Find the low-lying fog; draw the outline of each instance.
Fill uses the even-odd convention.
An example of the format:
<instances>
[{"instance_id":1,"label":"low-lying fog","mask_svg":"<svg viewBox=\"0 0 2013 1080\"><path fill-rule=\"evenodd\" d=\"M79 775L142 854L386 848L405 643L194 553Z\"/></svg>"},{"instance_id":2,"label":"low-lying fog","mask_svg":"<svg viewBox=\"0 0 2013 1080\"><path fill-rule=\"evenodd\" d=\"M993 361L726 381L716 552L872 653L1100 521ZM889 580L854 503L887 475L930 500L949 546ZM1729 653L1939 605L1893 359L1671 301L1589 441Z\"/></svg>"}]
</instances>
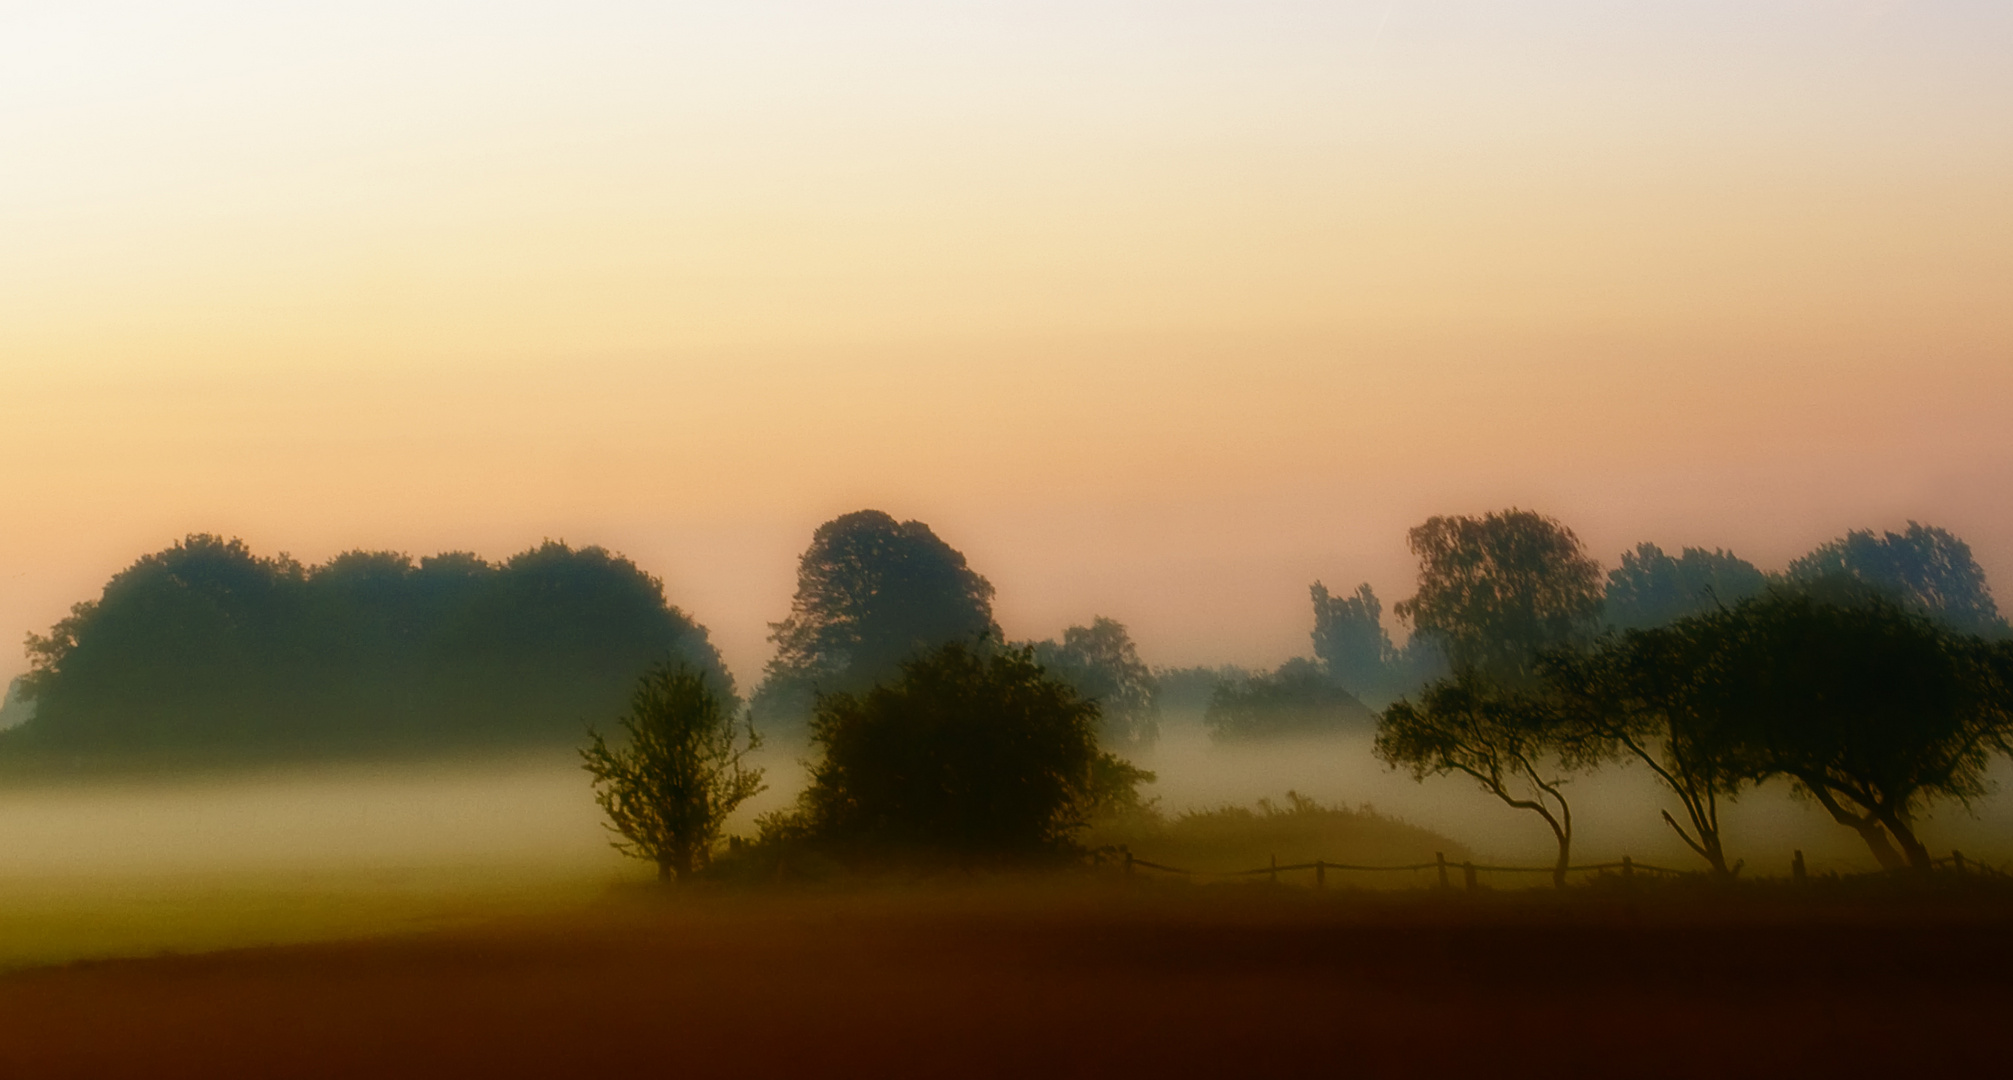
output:
<instances>
[{"instance_id":1,"label":"low-lying fog","mask_svg":"<svg viewBox=\"0 0 2013 1080\"><path fill-rule=\"evenodd\" d=\"M23 786L0 792L0 882L169 878L242 874L473 874L541 880L648 877L648 870L611 852L585 775L566 753L464 764L306 767L225 779ZM1328 803L1365 804L1465 843L1482 859L1544 864L1551 854L1550 834L1533 815L1504 807L1461 777L1413 781L1374 760L1368 736L1236 746L1215 745L1197 726L1171 725L1159 744L1136 761L1159 776L1147 791L1165 813L1280 797L1290 789ZM1658 818L1659 809L1677 807L1642 768L1615 768L1571 781L1578 861L1608 860L1621 855L1687 869L1698 864ZM1872 867L1856 837L1777 784L1722 808L1730 849L1759 874L1785 874L1792 849L1803 848L1814 870ZM1975 818L1955 805L1943 806L1922 829L1932 848L1996 860L2013 855L2013 799L1994 795L1978 803ZM753 816L789 803L804 780L799 751L764 750L770 789L741 809L729 831L751 831Z\"/></svg>"}]
</instances>

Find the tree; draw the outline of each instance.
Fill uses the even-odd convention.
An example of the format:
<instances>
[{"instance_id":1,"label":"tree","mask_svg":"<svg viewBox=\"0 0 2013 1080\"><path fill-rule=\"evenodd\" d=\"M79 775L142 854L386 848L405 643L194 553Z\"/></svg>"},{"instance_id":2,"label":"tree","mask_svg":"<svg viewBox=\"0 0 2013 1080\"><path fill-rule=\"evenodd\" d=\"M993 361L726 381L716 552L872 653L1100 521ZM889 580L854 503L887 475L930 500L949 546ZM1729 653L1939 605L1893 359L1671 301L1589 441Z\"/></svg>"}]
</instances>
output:
<instances>
[{"instance_id":1,"label":"tree","mask_svg":"<svg viewBox=\"0 0 2013 1080\"><path fill-rule=\"evenodd\" d=\"M1750 777L1789 777L1840 823L1856 830L1883 867L1928 869L1931 857L1915 832L1915 817L1938 798L1966 802L1984 792L1988 753L2005 742L2009 702L1999 647L1950 629L1850 580L1831 579L1802 587L1775 589L1728 612L1698 616L1700 630L1719 639L1710 663L1696 674L1702 707L1718 714L1739 739L1738 749Z\"/></svg>"},{"instance_id":2,"label":"tree","mask_svg":"<svg viewBox=\"0 0 2013 1080\"><path fill-rule=\"evenodd\" d=\"M1790 564L1789 578L1804 583L1831 577L1849 577L1886 594L1903 607L1933 617L1959 632L1991 637L2007 635L2008 625L1999 615L1983 570L1976 562L1967 543L1945 530L1910 521L1904 533L1887 532L1876 537L1872 531L1851 531Z\"/></svg>"},{"instance_id":3,"label":"tree","mask_svg":"<svg viewBox=\"0 0 2013 1080\"><path fill-rule=\"evenodd\" d=\"M1124 803L1150 775L1097 748L1098 705L1043 671L1029 647L983 649L955 641L903 662L899 678L859 694L839 692L821 696L811 728L821 755L789 829L853 853L950 853L962 859L1028 857L1070 849L1074 835L1100 808Z\"/></svg>"},{"instance_id":4,"label":"tree","mask_svg":"<svg viewBox=\"0 0 2013 1080\"><path fill-rule=\"evenodd\" d=\"M754 700L757 723L786 728L808 717L819 692L860 692L895 673L901 662L919 652L952 641L972 642L998 633L991 614L992 585L967 566L965 558L919 521L898 522L881 511L862 510L820 525L799 563L797 588L788 618L771 625L770 640L778 647Z\"/></svg>"},{"instance_id":5,"label":"tree","mask_svg":"<svg viewBox=\"0 0 2013 1080\"><path fill-rule=\"evenodd\" d=\"M1068 626L1060 642L1044 641L1033 644L1035 658L1051 674L1070 683L1081 695L1099 706L1101 742L1122 749L1148 746L1159 737L1159 712L1153 674L1141 660L1124 624L1099 616L1088 626Z\"/></svg>"},{"instance_id":6,"label":"tree","mask_svg":"<svg viewBox=\"0 0 2013 1080\"><path fill-rule=\"evenodd\" d=\"M1316 621L1311 635L1314 653L1333 680L1357 695L1380 693L1388 680L1388 668L1397 652L1381 621L1382 605L1369 584L1361 584L1352 596L1334 597L1319 580L1309 587Z\"/></svg>"},{"instance_id":7,"label":"tree","mask_svg":"<svg viewBox=\"0 0 2013 1080\"><path fill-rule=\"evenodd\" d=\"M1751 563L1720 549L1685 548L1673 559L1655 544L1643 543L1621 556L1619 567L1609 572L1602 609L1609 625L1620 630L1655 628L1715 606L1730 606L1764 591L1770 578Z\"/></svg>"},{"instance_id":8,"label":"tree","mask_svg":"<svg viewBox=\"0 0 2013 1080\"><path fill-rule=\"evenodd\" d=\"M660 881L685 880L709 861L727 816L743 802L764 789L762 769L745 764L746 755L761 744L751 726L739 738L733 718L736 705L730 693L717 693L708 674L683 665L659 664L639 679L627 713L618 719L627 743L612 748L601 733L590 728L588 746L581 751L585 769L592 775L596 800L608 816L607 826L621 837L612 844L625 854L655 862Z\"/></svg>"},{"instance_id":9,"label":"tree","mask_svg":"<svg viewBox=\"0 0 2013 1080\"><path fill-rule=\"evenodd\" d=\"M1554 886L1564 887L1569 864L1574 820L1563 790L1567 773L1600 758L1602 742L1544 694L1499 683L1470 670L1428 686L1417 704L1401 699L1381 715L1375 747L1377 756L1391 766L1408 768L1419 782L1429 775L1465 774L1508 806L1533 813L1550 828L1558 848L1553 874Z\"/></svg>"},{"instance_id":10,"label":"tree","mask_svg":"<svg viewBox=\"0 0 2013 1080\"><path fill-rule=\"evenodd\" d=\"M1418 634L1439 647L1457 672L1470 671L1508 682L1528 682L1535 678L1537 657L1550 649L1582 643L1591 636L1598 618L1601 600L1599 563L1586 555L1578 538L1557 520L1528 511L1513 509L1478 517L1435 517L1410 531L1407 542L1421 562L1418 594L1395 607L1398 614L1411 621Z\"/></svg>"},{"instance_id":11,"label":"tree","mask_svg":"<svg viewBox=\"0 0 2013 1080\"><path fill-rule=\"evenodd\" d=\"M1204 719L1213 740L1223 742L1272 737L1333 733L1370 727L1375 717L1360 700L1329 677L1316 662L1303 658L1287 660L1276 672L1253 675L1241 680L1220 682L1214 690Z\"/></svg>"},{"instance_id":12,"label":"tree","mask_svg":"<svg viewBox=\"0 0 2013 1080\"><path fill-rule=\"evenodd\" d=\"M1736 727L1701 692L1725 645L1708 620L1692 618L1658 630L1629 631L1588 654L1565 651L1548 655L1541 665L1546 683L1577 730L1645 763L1680 802L1687 821L1681 823L1666 810L1661 818L1721 879L1732 879L1740 864L1728 864L1718 811L1720 797L1733 797L1752 777L1744 770Z\"/></svg>"}]
</instances>

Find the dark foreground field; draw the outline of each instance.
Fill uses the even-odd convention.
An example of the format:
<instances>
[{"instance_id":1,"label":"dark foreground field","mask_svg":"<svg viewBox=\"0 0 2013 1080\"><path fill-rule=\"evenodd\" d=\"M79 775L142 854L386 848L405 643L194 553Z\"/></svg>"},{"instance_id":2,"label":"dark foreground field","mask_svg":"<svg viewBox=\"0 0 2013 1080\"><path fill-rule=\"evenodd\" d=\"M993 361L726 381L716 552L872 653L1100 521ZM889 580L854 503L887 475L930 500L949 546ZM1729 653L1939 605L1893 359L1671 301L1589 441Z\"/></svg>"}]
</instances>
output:
<instances>
[{"instance_id":1,"label":"dark foreground field","mask_svg":"<svg viewBox=\"0 0 2013 1080\"><path fill-rule=\"evenodd\" d=\"M2013 909L1988 898L1794 900L1772 895L1702 905L1674 898L1349 896L1254 888L993 885L824 897L618 896L580 912L380 940L73 964L0 976L0 1076L1089 1076L1466 1076L2003 1075L2013 1064L2002 1033L2013 1014Z\"/></svg>"}]
</instances>

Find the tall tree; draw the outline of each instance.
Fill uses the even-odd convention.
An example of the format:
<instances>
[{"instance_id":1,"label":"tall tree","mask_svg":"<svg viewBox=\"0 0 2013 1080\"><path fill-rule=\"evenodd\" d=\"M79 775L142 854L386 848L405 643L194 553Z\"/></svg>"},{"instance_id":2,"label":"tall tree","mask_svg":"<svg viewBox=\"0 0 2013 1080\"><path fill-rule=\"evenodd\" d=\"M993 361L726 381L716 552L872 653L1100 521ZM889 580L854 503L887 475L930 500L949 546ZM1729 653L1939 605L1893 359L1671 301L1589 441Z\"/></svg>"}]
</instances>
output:
<instances>
[{"instance_id":1,"label":"tall tree","mask_svg":"<svg viewBox=\"0 0 2013 1080\"><path fill-rule=\"evenodd\" d=\"M1571 530L1554 519L1529 511L1513 509L1480 516L1436 516L1408 533L1408 544L1420 561L1419 593L1396 607L1396 613L1412 622L1416 633L1439 647L1457 672L1472 672L1517 684L1535 679L1537 658L1547 650L1585 642L1595 630L1601 606L1600 569Z\"/></svg>"},{"instance_id":2,"label":"tall tree","mask_svg":"<svg viewBox=\"0 0 2013 1080\"><path fill-rule=\"evenodd\" d=\"M738 733L733 717L738 708L730 687L715 687L707 674L682 665L659 664L639 679L627 713L618 720L626 738L612 747L600 732L590 729L588 746L581 751L585 769L592 775L596 798L609 820L607 826L621 838L612 843L621 852L656 863L659 881L684 880L708 863L730 812L763 789L762 769L745 764L746 755L761 744L751 728Z\"/></svg>"},{"instance_id":3,"label":"tall tree","mask_svg":"<svg viewBox=\"0 0 2013 1080\"><path fill-rule=\"evenodd\" d=\"M1094 617L1091 625L1066 627L1060 642L1044 641L1034 644L1034 656L1050 674L1071 683L1083 697L1099 704L1101 741L1108 746L1134 749L1150 745L1159 737L1159 712L1154 675L1142 660L1124 624L1102 616Z\"/></svg>"},{"instance_id":4,"label":"tall tree","mask_svg":"<svg viewBox=\"0 0 2013 1080\"><path fill-rule=\"evenodd\" d=\"M1762 592L1769 584L1769 576L1745 560L1720 549L1685 548L1674 558L1654 544L1645 542L1621 556L1620 564L1608 574L1603 610L1607 623L1620 630L1657 628L1715 606L1731 606Z\"/></svg>"},{"instance_id":5,"label":"tall tree","mask_svg":"<svg viewBox=\"0 0 2013 1080\"><path fill-rule=\"evenodd\" d=\"M1335 596L1318 580L1310 588L1315 620L1312 636L1313 653L1334 680L1358 696L1382 693L1389 678L1389 667L1397 653L1382 623L1382 605L1370 585L1364 583L1350 596Z\"/></svg>"},{"instance_id":6,"label":"tall tree","mask_svg":"<svg viewBox=\"0 0 2013 1080\"><path fill-rule=\"evenodd\" d=\"M1844 537L1821 546L1790 564L1789 577L1807 582L1826 577L1848 577L1884 592L1908 609L1929 615L1960 632L1985 636L2006 636L2008 629L1997 608L1984 573L1966 543L1946 530L1911 521L1904 532L1849 531Z\"/></svg>"},{"instance_id":7,"label":"tall tree","mask_svg":"<svg viewBox=\"0 0 2013 1080\"><path fill-rule=\"evenodd\" d=\"M884 512L863 509L820 525L799 562L797 588L788 617L771 625L770 640L777 646L754 700L757 723L786 730L807 720L817 693L856 692L897 674L901 662L921 651L952 641L974 642L998 634L991 612L993 585L968 567L965 557L919 521L899 522Z\"/></svg>"}]
</instances>

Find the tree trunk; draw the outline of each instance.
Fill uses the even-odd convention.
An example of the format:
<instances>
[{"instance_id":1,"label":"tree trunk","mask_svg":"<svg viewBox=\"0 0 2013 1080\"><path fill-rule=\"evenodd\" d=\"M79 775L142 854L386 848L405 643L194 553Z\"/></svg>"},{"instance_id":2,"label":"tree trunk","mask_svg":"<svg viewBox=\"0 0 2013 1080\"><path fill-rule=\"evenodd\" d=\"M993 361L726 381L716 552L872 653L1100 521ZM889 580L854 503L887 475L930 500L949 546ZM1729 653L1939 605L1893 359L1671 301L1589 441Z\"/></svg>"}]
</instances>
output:
<instances>
[{"instance_id":1,"label":"tree trunk","mask_svg":"<svg viewBox=\"0 0 2013 1080\"><path fill-rule=\"evenodd\" d=\"M1896 811L1881 815L1881 820L1904 854L1910 867L1916 871L1927 873L1934 867L1930 853L1913 832L1912 825L1903 815Z\"/></svg>"},{"instance_id":2,"label":"tree trunk","mask_svg":"<svg viewBox=\"0 0 2013 1080\"><path fill-rule=\"evenodd\" d=\"M1553 871L1553 881L1556 889L1564 889L1567 884L1567 875L1570 862L1570 839L1562 834L1558 838L1559 851Z\"/></svg>"},{"instance_id":3,"label":"tree trunk","mask_svg":"<svg viewBox=\"0 0 2013 1080\"><path fill-rule=\"evenodd\" d=\"M1837 822L1852 828L1860 835L1884 870L1896 870L1906 868L1908 863L1895 849L1881 823L1871 815L1863 816L1853 814L1840 805L1829 789L1806 778L1799 777L1805 787L1834 818Z\"/></svg>"},{"instance_id":4,"label":"tree trunk","mask_svg":"<svg viewBox=\"0 0 2013 1080\"><path fill-rule=\"evenodd\" d=\"M658 883L670 883L673 879L673 873L670 859L660 858L657 862L658 873L657 877Z\"/></svg>"}]
</instances>

